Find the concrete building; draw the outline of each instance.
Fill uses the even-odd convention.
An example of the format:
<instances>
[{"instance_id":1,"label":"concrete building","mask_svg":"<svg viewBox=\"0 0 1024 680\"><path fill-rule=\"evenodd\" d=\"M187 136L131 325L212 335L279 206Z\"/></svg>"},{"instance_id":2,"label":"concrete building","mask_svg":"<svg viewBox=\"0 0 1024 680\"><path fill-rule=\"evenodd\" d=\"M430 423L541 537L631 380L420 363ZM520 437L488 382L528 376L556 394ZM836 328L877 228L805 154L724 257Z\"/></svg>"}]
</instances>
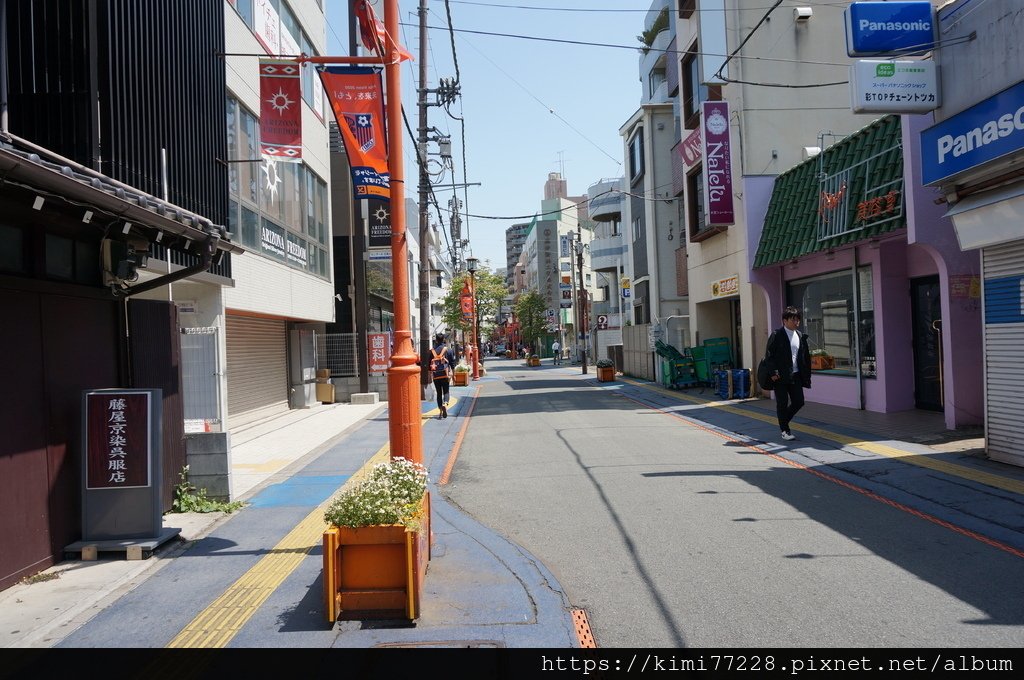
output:
<instances>
[{"instance_id":1,"label":"concrete building","mask_svg":"<svg viewBox=\"0 0 1024 680\"><path fill-rule=\"evenodd\" d=\"M942 46L931 54L939 69L942 104L934 113L934 124L920 131L920 182L941 192L960 247L980 256L981 334L969 328L966 339L957 336L964 331L944 322L943 339L951 362L981 351L984 368L984 417L987 455L995 460L1024 466L1024 402L1019 398L1024 385L1024 245L1024 185L1021 168L1024 157L1024 55L1020 40L1020 21L1024 11L1020 3L980 3L961 0L947 3L937 13ZM976 281L968 279L966 284L973 287Z\"/></svg>"},{"instance_id":2,"label":"concrete building","mask_svg":"<svg viewBox=\"0 0 1024 680\"><path fill-rule=\"evenodd\" d=\"M594 237L590 244L589 257L595 278L594 283L595 300L591 309L593 319L591 324L596 334L594 339L595 359L612 358L621 355L622 329L631 306L631 297L623 297L623 291L630 291L630 286L623 287L623 279L628 280L631 269L622 218L626 197L623 192L624 178L601 179L588 188L588 213L594 224Z\"/></svg>"},{"instance_id":3,"label":"concrete building","mask_svg":"<svg viewBox=\"0 0 1024 680\"><path fill-rule=\"evenodd\" d=\"M681 1L676 4L676 56L673 65L678 74L676 105L681 132L675 155L682 161L675 175L682 178L676 217L688 240L687 254L689 324L694 346L712 338L728 338L734 367L753 368L764 349L769 330L778 326L780 310L771 306L764 290L749 281L757 231L748 227L762 224L776 175L806 159L829 143L865 126L873 117L853 114L850 110L842 6L815 5L810 11L795 12L793 6L752 7L736 0L719 0L714 11L704 2L696 12L696 3ZM702 112L708 102L708 117Z\"/></svg>"},{"instance_id":4,"label":"concrete building","mask_svg":"<svg viewBox=\"0 0 1024 680\"><path fill-rule=\"evenodd\" d=\"M670 0L655 0L646 16L643 35L649 42L648 49L642 49L639 59L639 78L642 88L640 109L619 129L624 142L627 194L623 219L630 255L632 323L651 324L669 343L682 350L690 341L686 283L686 240L681 229L679 210L681 202L673 191L673 154L679 140L680 131L670 91L673 81L670 76L675 68L675 23Z\"/></svg>"}]
</instances>

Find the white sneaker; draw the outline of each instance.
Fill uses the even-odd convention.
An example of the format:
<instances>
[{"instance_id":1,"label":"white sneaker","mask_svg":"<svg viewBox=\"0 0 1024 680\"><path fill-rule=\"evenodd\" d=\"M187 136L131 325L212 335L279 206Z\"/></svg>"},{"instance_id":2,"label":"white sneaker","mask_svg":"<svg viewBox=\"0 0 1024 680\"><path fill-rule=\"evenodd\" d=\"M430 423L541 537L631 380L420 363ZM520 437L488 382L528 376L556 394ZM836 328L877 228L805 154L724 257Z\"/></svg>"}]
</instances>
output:
<instances>
[{"instance_id":1,"label":"white sneaker","mask_svg":"<svg viewBox=\"0 0 1024 680\"><path fill-rule=\"evenodd\" d=\"M783 439L789 441L795 440L797 438L791 432L785 431L781 433L782 440Z\"/></svg>"}]
</instances>

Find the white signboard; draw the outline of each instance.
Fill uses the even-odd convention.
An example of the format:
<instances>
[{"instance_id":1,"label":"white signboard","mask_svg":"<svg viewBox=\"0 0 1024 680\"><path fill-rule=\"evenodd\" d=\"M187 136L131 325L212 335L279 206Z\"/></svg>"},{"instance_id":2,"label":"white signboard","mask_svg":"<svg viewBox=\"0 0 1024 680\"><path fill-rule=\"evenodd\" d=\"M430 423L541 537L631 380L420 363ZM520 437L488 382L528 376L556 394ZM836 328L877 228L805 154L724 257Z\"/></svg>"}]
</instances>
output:
<instances>
[{"instance_id":1,"label":"white signboard","mask_svg":"<svg viewBox=\"0 0 1024 680\"><path fill-rule=\"evenodd\" d=\"M851 106L854 113L878 112L883 113L921 113L935 110L941 103L938 86L937 65L932 61L860 60L851 66Z\"/></svg>"}]
</instances>

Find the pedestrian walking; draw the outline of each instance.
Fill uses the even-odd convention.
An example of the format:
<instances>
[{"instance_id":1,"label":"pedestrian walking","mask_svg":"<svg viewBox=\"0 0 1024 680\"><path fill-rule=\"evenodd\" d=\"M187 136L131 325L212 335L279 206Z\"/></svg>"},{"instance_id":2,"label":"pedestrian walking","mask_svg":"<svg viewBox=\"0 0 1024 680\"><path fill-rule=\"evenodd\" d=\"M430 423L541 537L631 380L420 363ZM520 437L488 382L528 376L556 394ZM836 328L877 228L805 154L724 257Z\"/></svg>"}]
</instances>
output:
<instances>
[{"instance_id":1,"label":"pedestrian walking","mask_svg":"<svg viewBox=\"0 0 1024 680\"><path fill-rule=\"evenodd\" d=\"M447 408L450 398L450 389L451 375L456 363L455 352L446 345L444 334L437 334L431 352L430 371L433 379L438 407L440 412L439 419L447 418Z\"/></svg>"},{"instance_id":2,"label":"pedestrian walking","mask_svg":"<svg viewBox=\"0 0 1024 680\"><path fill-rule=\"evenodd\" d=\"M554 359L553 358L553 362L556 366L561 363L561 346L557 339L553 341L553 342L551 347Z\"/></svg>"},{"instance_id":3,"label":"pedestrian walking","mask_svg":"<svg viewBox=\"0 0 1024 680\"><path fill-rule=\"evenodd\" d=\"M807 335L798 330L801 320L801 313L796 307L787 306L782 315L782 327L773 331L768 340L765 357L765 361L769 367L776 403L778 422L783 440L791 441L797 438L790 431L790 421L803 406L805 402L803 390L811 388L811 370L810 355Z\"/></svg>"}]
</instances>

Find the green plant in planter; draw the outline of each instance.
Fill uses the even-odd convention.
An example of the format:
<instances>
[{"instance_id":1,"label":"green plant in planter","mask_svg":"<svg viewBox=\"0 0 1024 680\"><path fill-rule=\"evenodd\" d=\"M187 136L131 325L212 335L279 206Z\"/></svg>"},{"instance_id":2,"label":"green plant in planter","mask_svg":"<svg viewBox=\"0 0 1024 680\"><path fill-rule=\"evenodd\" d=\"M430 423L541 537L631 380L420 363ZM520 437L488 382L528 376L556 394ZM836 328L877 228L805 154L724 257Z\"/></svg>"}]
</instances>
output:
<instances>
[{"instance_id":1,"label":"green plant in planter","mask_svg":"<svg viewBox=\"0 0 1024 680\"><path fill-rule=\"evenodd\" d=\"M459 364L454 368L454 372L461 373L467 373L471 370L469 366L465 364Z\"/></svg>"},{"instance_id":2,"label":"green plant in planter","mask_svg":"<svg viewBox=\"0 0 1024 680\"><path fill-rule=\"evenodd\" d=\"M810 355L813 356L830 357L830 354L826 350L822 349L815 349L810 351Z\"/></svg>"},{"instance_id":3,"label":"green plant in planter","mask_svg":"<svg viewBox=\"0 0 1024 680\"><path fill-rule=\"evenodd\" d=\"M426 490L427 474L423 466L403 458L397 458L374 466L365 478L357 482L334 498L325 511L324 519L329 525L355 528L382 525L402 525L412 532L418 529L423 513L422 499Z\"/></svg>"},{"instance_id":4,"label":"green plant in planter","mask_svg":"<svg viewBox=\"0 0 1024 680\"><path fill-rule=\"evenodd\" d=\"M614 367L613 361L609 359L600 359L595 362L595 367L600 368L610 368Z\"/></svg>"}]
</instances>

